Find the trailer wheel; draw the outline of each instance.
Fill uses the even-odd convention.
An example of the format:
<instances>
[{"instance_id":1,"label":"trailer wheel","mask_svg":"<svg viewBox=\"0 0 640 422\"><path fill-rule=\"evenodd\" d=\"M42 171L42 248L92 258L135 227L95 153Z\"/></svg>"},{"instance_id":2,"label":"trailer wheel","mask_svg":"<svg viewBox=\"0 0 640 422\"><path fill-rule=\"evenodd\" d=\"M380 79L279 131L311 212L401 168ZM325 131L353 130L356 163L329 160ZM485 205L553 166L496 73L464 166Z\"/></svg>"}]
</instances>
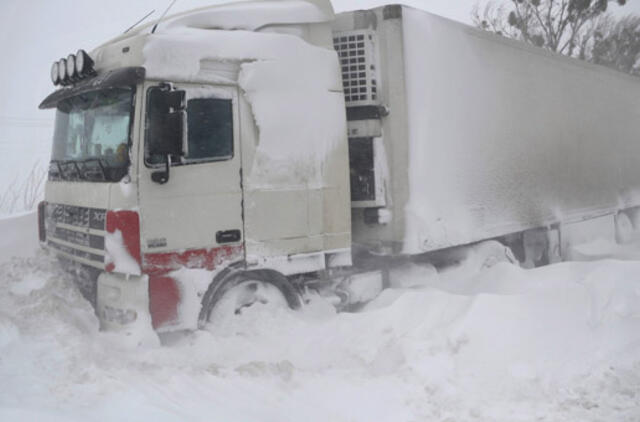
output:
<instances>
[{"instance_id":1,"label":"trailer wheel","mask_svg":"<svg viewBox=\"0 0 640 422\"><path fill-rule=\"evenodd\" d=\"M280 274L272 271L251 271L232 274L212 284L204 297L199 319L199 324L201 328L212 321L221 320L236 315L240 315L249 308L256 305L263 305L279 307L288 307L292 309L298 309L301 305L301 298L296 288L291 284L287 278Z\"/></svg>"}]
</instances>

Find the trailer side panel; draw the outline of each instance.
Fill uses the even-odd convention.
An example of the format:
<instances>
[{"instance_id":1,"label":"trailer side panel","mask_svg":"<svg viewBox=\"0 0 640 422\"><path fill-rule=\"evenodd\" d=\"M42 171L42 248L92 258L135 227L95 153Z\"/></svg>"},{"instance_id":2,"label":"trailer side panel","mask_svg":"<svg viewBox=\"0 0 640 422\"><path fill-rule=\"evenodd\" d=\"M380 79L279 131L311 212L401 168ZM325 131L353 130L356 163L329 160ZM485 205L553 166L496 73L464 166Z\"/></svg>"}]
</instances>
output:
<instances>
[{"instance_id":1,"label":"trailer side panel","mask_svg":"<svg viewBox=\"0 0 640 422\"><path fill-rule=\"evenodd\" d=\"M593 217L640 204L640 80L612 70L563 57L410 8L403 8L404 51L408 128L409 199L404 206L405 228L403 252L416 253L463 244L545 225ZM404 141L387 133L395 143Z\"/></svg>"}]
</instances>

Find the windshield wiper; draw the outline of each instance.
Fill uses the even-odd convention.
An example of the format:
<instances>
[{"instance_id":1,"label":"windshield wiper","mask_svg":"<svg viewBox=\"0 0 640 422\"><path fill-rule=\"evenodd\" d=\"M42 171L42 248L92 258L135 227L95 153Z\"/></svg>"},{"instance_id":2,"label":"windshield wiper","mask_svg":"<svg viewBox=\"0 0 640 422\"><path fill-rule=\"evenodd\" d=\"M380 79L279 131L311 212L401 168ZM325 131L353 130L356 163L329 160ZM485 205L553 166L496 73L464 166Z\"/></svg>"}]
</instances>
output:
<instances>
[{"instance_id":1,"label":"windshield wiper","mask_svg":"<svg viewBox=\"0 0 640 422\"><path fill-rule=\"evenodd\" d=\"M87 179L81 171L77 161L73 160L69 160L69 161L64 162L65 165L72 164L75 168L78 179Z\"/></svg>"},{"instance_id":2,"label":"windshield wiper","mask_svg":"<svg viewBox=\"0 0 640 422\"><path fill-rule=\"evenodd\" d=\"M107 172L103 163L103 159L95 157L93 158L89 158L81 161L85 166L86 168L86 164L90 162L95 162L97 163L101 173L104 181L108 180ZM86 180L86 173L85 175L84 174Z\"/></svg>"},{"instance_id":3,"label":"windshield wiper","mask_svg":"<svg viewBox=\"0 0 640 422\"><path fill-rule=\"evenodd\" d=\"M50 163L55 164L58 170L59 177L63 180L66 180L66 178L61 164L63 164L65 163L61 160L56 160L54 159L50 161Z\"/></svg>"},{"instance_id":4,"label":"windshield wiper","mask_svg":"<svg viewBox=\"0 0 640 422\"><path fill-rule=\"evenodd\" d=\"M81 179L86 179L80 170L78 163L72 160L51 160L51 163L53 163L57 166L59 174L61 179L66 180ZM69 176L65 171L70 164L74 165L75 171L75 175L78 177L67 177Z\"/></svg>"},{"instance_id":5,"label":"windshield wiper","mask_svg":"<svg viewBox=\"0 0 640 422\"><path fill-rule=\"evenodd\" d=\"M59 160L53 159L49 162L56 165L60 179L65 180L86 180L88 179L81 169L77 161L73 160ZM75 171L70 178L66 171L69 165L73 165ZM101 173L105 177L105 171L101 163L100 165ZM81 161L82 164L87 161L96 160L100 160L92 158L87 160Z\"/></svg>"}]
</instances>

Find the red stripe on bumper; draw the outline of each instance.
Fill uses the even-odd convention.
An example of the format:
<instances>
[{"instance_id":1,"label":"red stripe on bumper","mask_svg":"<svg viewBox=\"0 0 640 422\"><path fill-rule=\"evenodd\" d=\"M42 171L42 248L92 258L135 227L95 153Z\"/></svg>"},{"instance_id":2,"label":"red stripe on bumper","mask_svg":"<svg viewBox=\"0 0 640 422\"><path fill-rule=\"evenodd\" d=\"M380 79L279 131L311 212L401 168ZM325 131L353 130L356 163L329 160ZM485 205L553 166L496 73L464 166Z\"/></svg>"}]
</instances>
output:
<instances>
[{"instance_id":1,"label":"red stripe on bumper","mask_svg":"<svg viewBox=\"0 0 640 422\"><path fill-rule=\"evenodd\" d=\"M217 248L188 250L180 253L176 252L145 254L143 258L143 272L147 274L160 274L175 270L184 267L189 268L213 270L226 262L240 260L243 255L243 248L241 244L236 246L222 246Z\"/></svg>"}]
</instances>

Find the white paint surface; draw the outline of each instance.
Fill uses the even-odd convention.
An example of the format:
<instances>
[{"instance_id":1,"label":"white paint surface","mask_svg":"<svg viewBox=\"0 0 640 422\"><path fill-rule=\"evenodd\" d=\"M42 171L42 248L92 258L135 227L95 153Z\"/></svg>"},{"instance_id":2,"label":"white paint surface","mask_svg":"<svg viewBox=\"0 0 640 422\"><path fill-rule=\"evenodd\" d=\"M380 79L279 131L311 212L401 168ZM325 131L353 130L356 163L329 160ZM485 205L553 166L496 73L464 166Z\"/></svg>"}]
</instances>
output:
<instances>
[{"instance_id":1,"label":"white paint surface","mask_svg":"<svg viewBox=\"0 0 640 422\"><path fill-rule=\"evenodd\" d=\"M640 84L636 79L605 68L551 54L543 50L467 27L415 9L405 8L403 12L405 66L409 148L409 198L405 211L405 253L415 253L464 244L559 222L578 221L640 204L640 147L637 141L640 128Z\"/></svg>"}]
</instances>

